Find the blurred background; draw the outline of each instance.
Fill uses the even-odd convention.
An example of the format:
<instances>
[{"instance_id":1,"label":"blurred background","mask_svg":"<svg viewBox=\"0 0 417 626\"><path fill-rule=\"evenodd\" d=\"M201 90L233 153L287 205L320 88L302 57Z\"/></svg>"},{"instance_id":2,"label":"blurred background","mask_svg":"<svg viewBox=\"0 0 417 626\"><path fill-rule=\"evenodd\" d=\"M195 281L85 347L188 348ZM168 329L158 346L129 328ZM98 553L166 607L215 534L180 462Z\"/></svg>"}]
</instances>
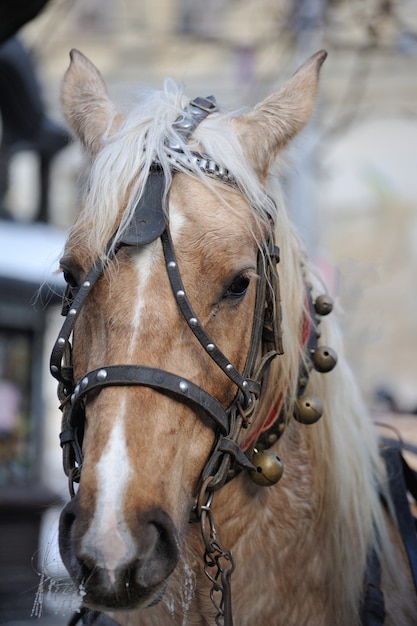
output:
<instances>
[{"instance_id":1,"label":"blurred background","mask_svg":"<svg viewBox=\"0 0 417 626\"><path fill-rule=\"evenodd\" d=\"M234 107L255 104L284 82L309 55L324 47L330 54L322 70L320 99L314 119L288 153L289 166L284 179L289 209L331 292L341 302L347 352L371 411L377 415L403 415L412 437L417 406L417 0L13 0L0 1L0 624L24 624L33 611L47 624L62 624L71 606L56 548L56 520L67 493L58 441L60 422L55 385L49 374L49 353L61 323L59 301L64 285L55 273L67 231L77 217L77 182L83 167L82 155L68 136L59 106L60 82L69 62L68 51L75 46L88 56L102 72L113 100L122 107L134 100L137 86L161 87L166 75L185 85L189 96L214 94L220 103Z\"/></svg>"}]
</instances>

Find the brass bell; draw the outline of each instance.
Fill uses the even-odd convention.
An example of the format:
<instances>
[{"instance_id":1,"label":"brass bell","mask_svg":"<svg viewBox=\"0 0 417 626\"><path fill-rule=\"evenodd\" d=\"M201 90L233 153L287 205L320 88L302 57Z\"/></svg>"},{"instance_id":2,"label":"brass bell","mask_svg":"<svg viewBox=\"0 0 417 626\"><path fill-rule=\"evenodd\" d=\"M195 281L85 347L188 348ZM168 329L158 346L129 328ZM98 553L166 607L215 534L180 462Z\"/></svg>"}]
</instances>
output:
<instances>
[{"instance_id":1,"label":"brass bell","mask_svg":"<svg viewBox=\"0 0 417 626\"><path fill-rule=\"evenodd\" d=\"M321 417L323 413L323 407L319 398L311 395L302 395L295 404L294 409L294 418L300 423L308 425L316 423Z\"/></svg>"},{"instance_id":2,"label":"brass bell","mask_svg":"<svg viewBox=\"0 0 417 626\"><path fill-rule=\"evenodd\" d=\"M335 366L337 362L337 355L335 351L331 348L327 346L321 346L313 351L312 350L311 359L315 370L321 373L326 373L331 371Z\"/></svg>"},{"instance_id":3,"label":"brass bell","mask_svg":"<svg viewBox=\"0 0 417 626\"><path fill-rule=\"evenodd\" d=\"M333 309L334 304L332 298L326 294L324 294L317 297L314 303L314 308L317 314L321 316L329 315Z\"/></svg>"},{"instance_id":4,"label":"brass bell","mask_svg":"<svg viewBox=\"0 0 417 626\"><path fill-rule=\"evenodd\" d=\"M253 482L260 486L270 486L276 484L282 476L283 472L283 465L279 457L272 450L263 450L259 451L255 448L254 448L251 461L255 468L249 474Z\"/></svg>"}]
</instances>

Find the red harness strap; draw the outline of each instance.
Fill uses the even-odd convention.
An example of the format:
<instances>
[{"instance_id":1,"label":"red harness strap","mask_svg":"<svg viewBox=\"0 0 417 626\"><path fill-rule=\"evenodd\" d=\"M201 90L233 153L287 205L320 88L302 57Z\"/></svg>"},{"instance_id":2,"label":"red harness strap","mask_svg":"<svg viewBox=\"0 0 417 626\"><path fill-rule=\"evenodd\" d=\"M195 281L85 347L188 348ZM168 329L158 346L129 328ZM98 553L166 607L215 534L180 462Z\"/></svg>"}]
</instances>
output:
<instances>
[{"instance_id":1,"label":"red harness strap","mask_svg":"<svg viewBox=\"0 0 417 626\"><path fill-rule=\"evenodd\" d=\"M243 451L247 451L264 431L268 430L276 421L279 417L283 406L284 398L283 393L280 393L276 401L270 411L265 421L247 438L242 442L240 446ZM307 344L310 334L312 325L310 317L307 313L304 313L301 339L301 343L303 350Z\"/></svg>"}]
</instances>

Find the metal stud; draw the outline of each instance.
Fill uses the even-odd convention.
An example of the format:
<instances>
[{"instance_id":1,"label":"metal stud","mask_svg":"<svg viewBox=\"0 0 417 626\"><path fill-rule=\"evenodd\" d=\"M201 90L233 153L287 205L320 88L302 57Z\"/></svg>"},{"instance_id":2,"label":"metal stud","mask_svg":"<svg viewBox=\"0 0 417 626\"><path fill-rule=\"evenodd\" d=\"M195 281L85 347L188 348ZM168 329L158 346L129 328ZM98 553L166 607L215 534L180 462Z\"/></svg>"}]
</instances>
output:
<instances>
[{"instance_id":1,"label":"metal stud","mask_svg":"<svg viewBox=\"0 0 417 626\"><path fill-rule=\"evenodd\" d=\"M233 365L230 363L226 365L226 368L225 368L227 372L231 372L233 369Z\"/></svg>"},{"instance_id":2,"label":"metal stud","mask_svg":"<svg viewBox=\"0 0 417 626\"><path fill-rule=\"evenodd\" d=\"M326 373L331 371L335 366L337 362L337 355L335 351L331 348L327 346L319 346L316 350L312 351L311 355L311 359L313 363L315 370L321 373Z\"/></svg>"},{"instance_id":3,"label":"metal stud","mask_svg":"<svg viewBox=\"0 0 417 626\"><path fill-rule=\"evenodd\" d=\"M73 405L74 402L76 397L74 392L71 396L71 399L70 400Z\"/></svg>"},{"instance_id":4,"label":"metal stud","mask_svg":"<svg viewBox=\"0 0 417 626\"><path fill-rule=\"evenodd\" d=\"M193 317L189 319L189 322L190 326L194 326L193 327L197 326L198 322L197 318Z\"/></svg>"},{"instance_id":5,"label":"metal stud","mask_svg":"<svg viewBox=\"0 0 417 626\"><path fill-rule=\"evenodd\" d=\"M250 471L250 476L253 482L260 486L271 486L277 483L281 478L283 474L283 465L279 457L271 450L265 450L259 451L255 448L252 455L251 461L255 468L255 470Z\"/></svg>"},{"instance_id":6,"label":"metal stud","mask_svg":"<svg viewBox=\"0 0 417 626\"><path fill-rule=\"evenodd\" d=\"M185 292L182 290L178 290L176 293L177 297L179 298L183 298L185 296Z\"/></svg>"},{"instance_id":7,"label":"metal stud","mask_svg":"<svg viewBox=\"0 0 417 626\"><path fill-rule=\"evenodd\" d=\"M91 286L91 285L90 281L86 280L85 282L84 280L83 287L88 288Z\"/></svg>"},{"instance_id":8,"label":"metal stud","mask_svg":"<svg viewBox=\"0 0 417 626\"><path fill-rule=\"evenodd\" d=\"M100 369L97 373L96 375L96 379L100 382L106 380L107 376L107 371L104 369Z\"/></svg>"},{"instance_id":9,"label":"metal stud","mask_svg":"<svg viewBox=\"0 0 417 626\"><path fill-rule=\"evenodd\" d=\"M179 384L180 390L184 393L186 393L188 391L188 387L189 387L187 382L183 381L182 380Z\"/></svg>"},{"instance_id":10,"label":"metal stud","mask_svg":"<svg viewBox=\"0 0 417 626\"><path fill-rule=\"evenodd\" d=\"M86 386L87 388L88 382L89 382L88 377L84 377L81 382L81 388L83 388L83 390Z\"/></svg>"},{"instance_id":11,"label":"metal stud","mask_svg":"<svg viewBox=\"0 0 417 626\"><path fill-rule=\"evenodd\" d=\"M61 347L65 345L66 341L64 337L60 337L57 341L57 345Z\"/></svg>"},{"instance_id":12,"label":"metal stud","mask_svg":"<svg viewBox=\"0 0 417 626\"><path fill-rule=\"evenodd\" d=\"M52 373L57 374L59 372L59 368L55 365L52 365L51 368L50 367Z\"/></svg>"},{"instance_id":13,"label":"metal stud","mask_svg":"<svg viewBox=\"0 0 417 626\"><path fill-rule=\"evenodd\" d=\"M175 261L171 261L169 262L167 267L170 269L175 269L176 267L176 263Z\"/></svg>"},{"instance_id":14,"label":"metal stud","mask_svg":"<svg viewBox=\"0 0 417 626\"><path fill-rule=\"evenodd\" d=\"M323 407L319 398L309 395L303 395L296 401L294 408L294 418L300 423L308 425L316 423L321 417L323 413Z\"/></svg>"},{"instance_id":15,"label":"metal stud","mask_svg":"<svg viewBox=\"0 0 417 626\"><path fill-rule=\"evenodd\" d=\"M215 349L215 345L213 343L209 343L208 345L207 343L206 350L209 352L213 352Z\"/></svg>"},{"instance_id":16,"label":"metal stud","mask_svg":"<svg viewBox=\"0 0 417 626\"><path fill-rule=\"evenodd\" d=\"M77 312L78 311L74 308L73 308L69 310L68 315L73 316L75 316Z\"/></svg>"},{"instance_id":17,"label":"metal stud","mask_svg":"<svg viewBox=\"0 0 417 626\"><path fill-rule=\"evenodd\" d=\"M323 316L328 315L333 309L334 304L332 298L326 294L324 294L317 297L314 303L314 307L317 314Z\"/></svg>"},{"instance_id":18,"label":"metal stud","mask_svg":"<svg viewBox=\"0 0 417 626\"><path fill-rule=\"evenodd\" d=\"M249 388L248 387L248 383L245 379L242 384L242 387L245 389Z\"/></svg>"},{"instance_id":19,"label":"metal stud","mask_svg":"<svg viewBox=\"0 0 417 626\"><path fill-rule=\"evenodd\" d=\"M74 390L75 397L76 396L78 396L80 390L80 386L81 385L77 384Z\"/></svg>"}]
</instances>

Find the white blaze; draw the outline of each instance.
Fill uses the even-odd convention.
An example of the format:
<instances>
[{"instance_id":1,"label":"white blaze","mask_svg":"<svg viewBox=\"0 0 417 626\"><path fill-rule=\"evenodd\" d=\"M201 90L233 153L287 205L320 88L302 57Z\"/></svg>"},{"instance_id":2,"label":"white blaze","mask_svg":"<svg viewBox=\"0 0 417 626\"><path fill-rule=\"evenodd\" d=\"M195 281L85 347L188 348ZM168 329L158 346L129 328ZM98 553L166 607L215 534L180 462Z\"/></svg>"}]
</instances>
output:
<instances>
[{"instance_id":1,"label":"white blaze","mask_svg":"<svg viewBox=\"0 0 417 626\"><path fill-rule=\"evenodd\" d=\"M98 495L93 520L83 540L83 546L86 552L94 555L98 566L107 570L112 582L116 581L115 571L135 557L136 549L135 542L125 520L124 511L126 489L132 473L126 442L124 419L127 409L127 389L120 388L120 405L118 413L115 417L107 444L96 467L96 474ZM141 327L141 321L145 303L142 295L152 274L152 268L158 256L156 249L160 242L154 242L146 247L133 257L137 278L137 285L132 320L133 331L129 341L130 348L126 355L126 363L132 363L138 333ZM183 216L176 211L170 221L171 232L177 235L183 223Z\"/></svg>"},{"instance_id":2,"label":"white blaze","mask_svg":"<svg viewBox=\"0 0 417 626\"><path fill-rule=\"evenodd\" d=\"M88 531L83 540L83 545L88 553L93 552L97 561L97 565L108 571L112 582L115 582L115 570L135 557L135 544L124 518L124 498L128 481L131 473L125 436L123 420L119 416L115 421L106 447L96 467L98 491L95 514Z\"/></svg>"}]
</instances>

